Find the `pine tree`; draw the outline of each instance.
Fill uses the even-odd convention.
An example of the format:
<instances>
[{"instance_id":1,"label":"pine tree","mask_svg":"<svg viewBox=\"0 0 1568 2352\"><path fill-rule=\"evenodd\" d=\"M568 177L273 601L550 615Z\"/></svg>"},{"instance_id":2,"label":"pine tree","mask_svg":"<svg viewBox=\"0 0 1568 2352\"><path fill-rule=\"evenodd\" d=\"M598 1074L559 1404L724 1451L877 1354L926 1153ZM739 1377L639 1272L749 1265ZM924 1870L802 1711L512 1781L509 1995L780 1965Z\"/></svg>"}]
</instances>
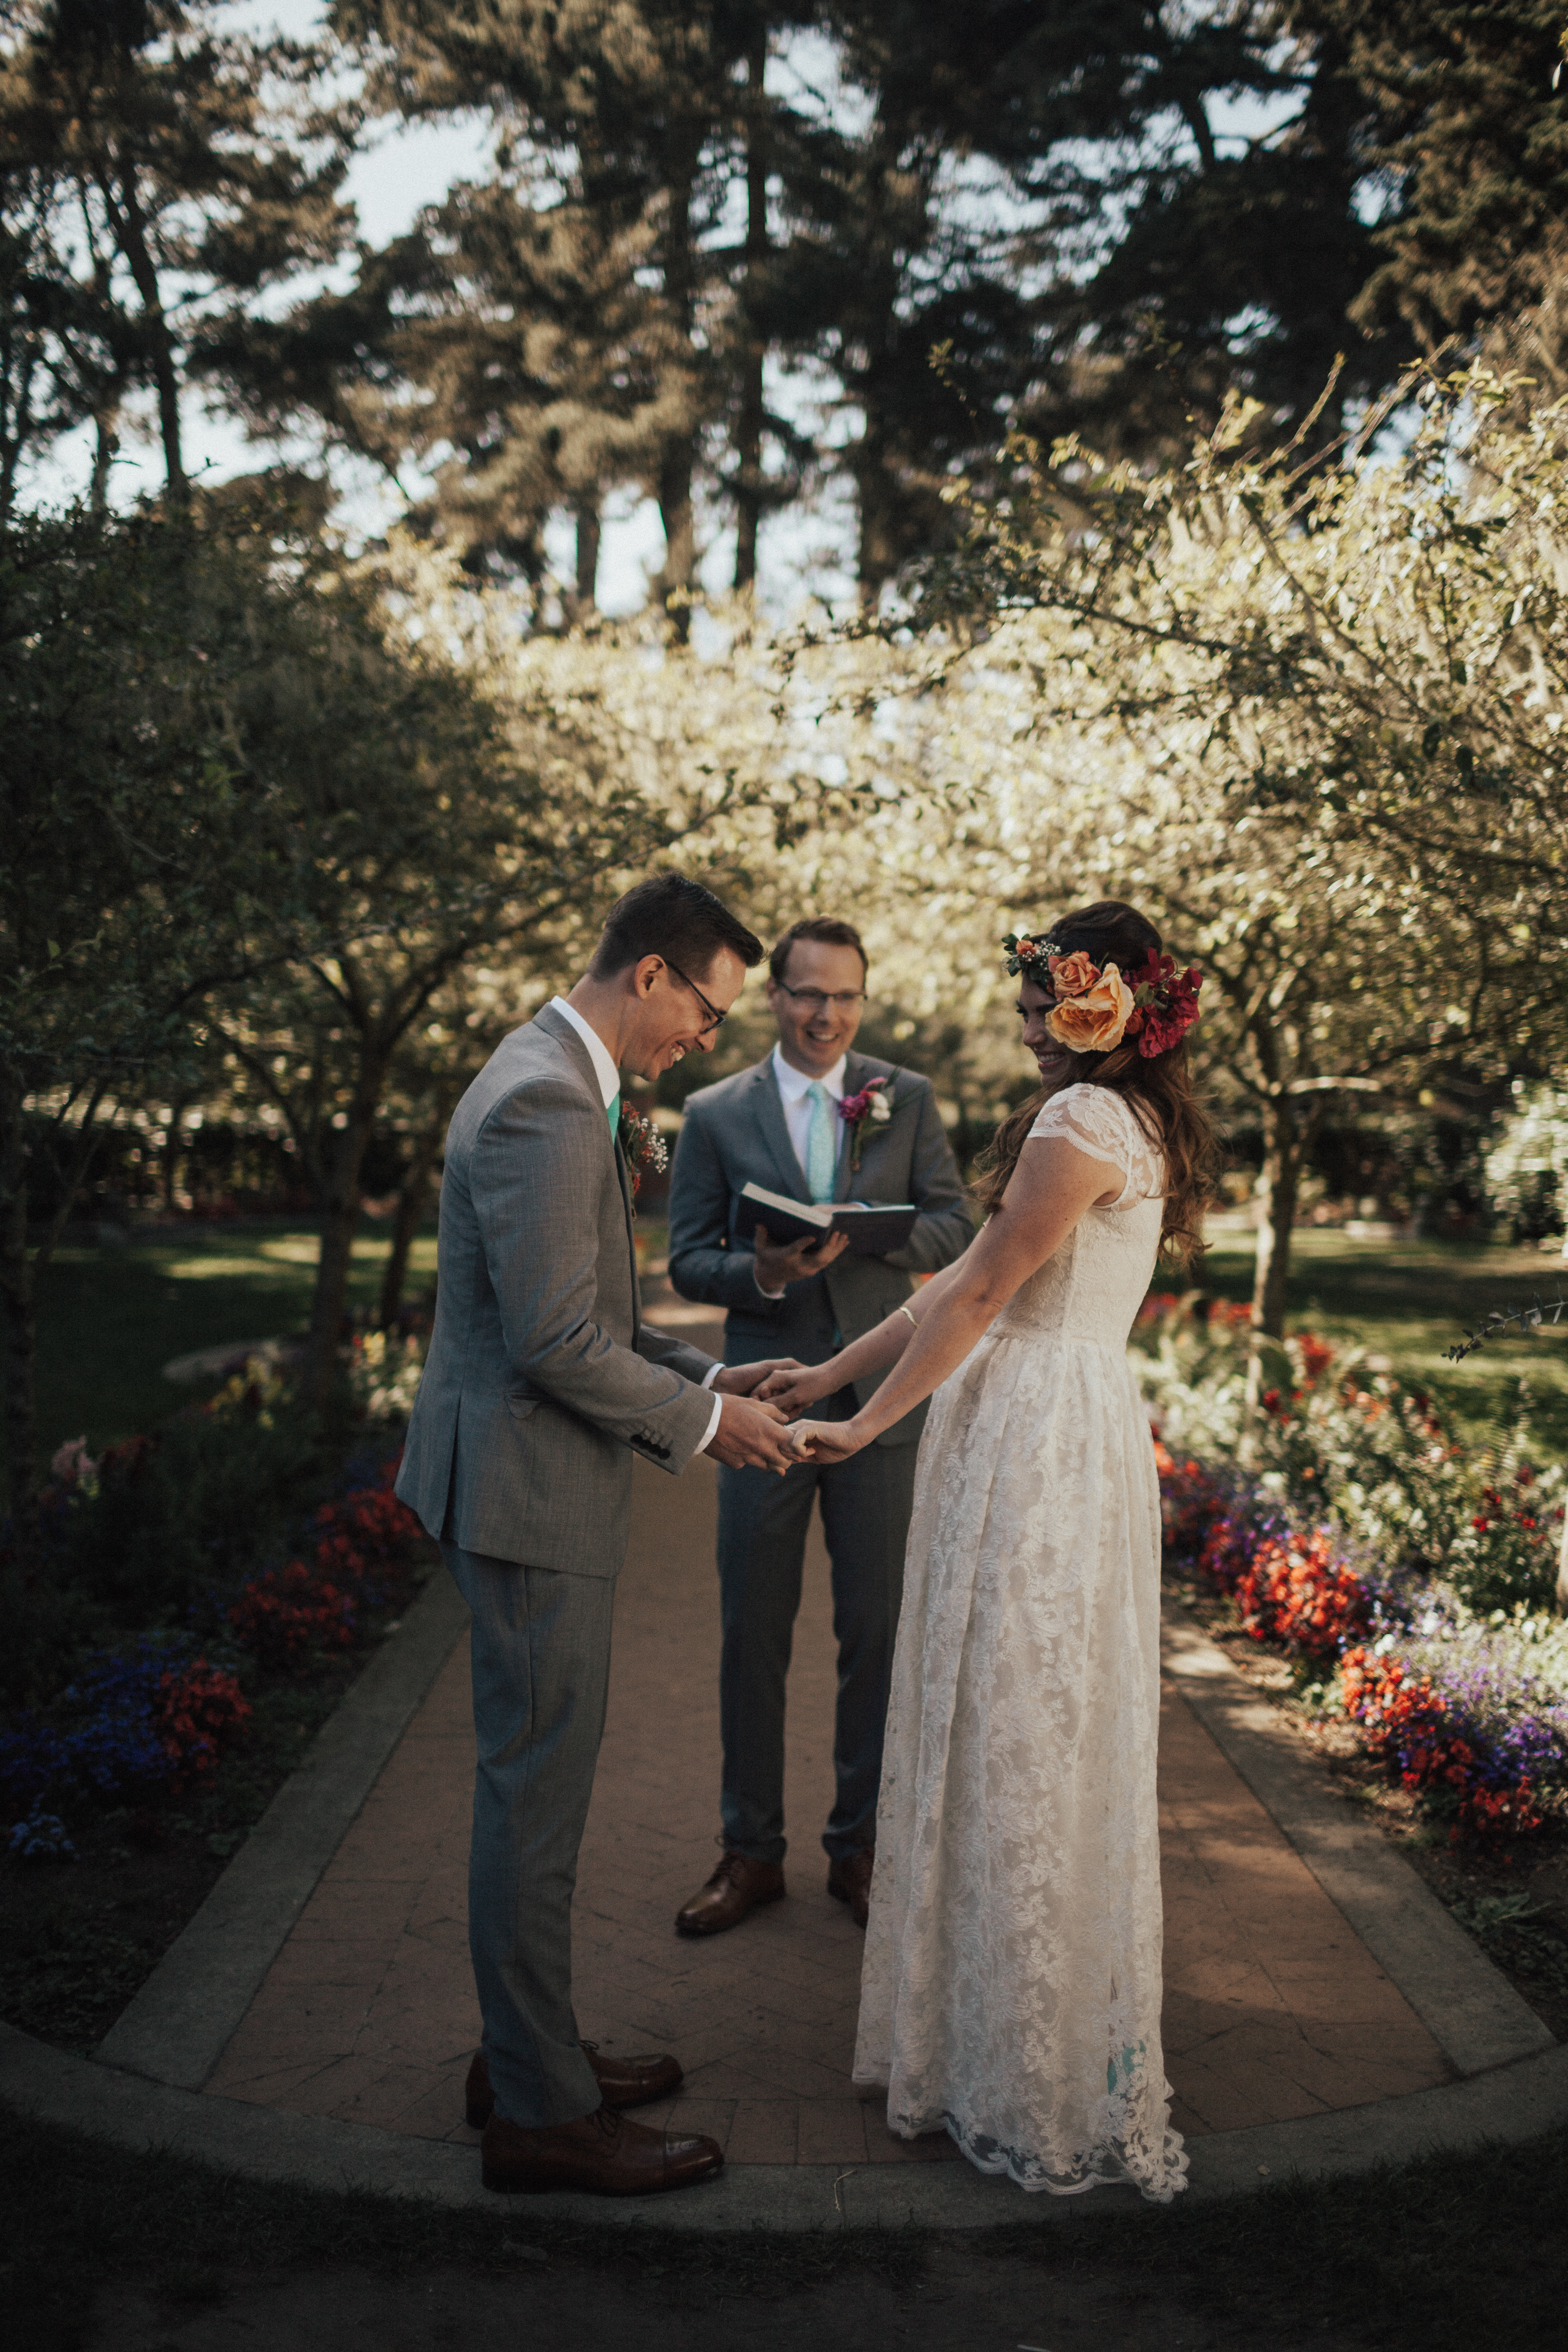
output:
<instances>
[{"instance_id":1,"label":"pine tree","mask_svg":"<svg viewBox=\"0 0 1568 2352\"><path fill-rule=\"evenodd\" d=\"M865 113L863 129L829 118L794 141L787 190L799 222L792 251L780 265L780 337L831 369L860 428L847 455L858 507L857 571L862 599L870 603L910 558L944 541L950 526L942 491L952 468L994 448L1033 371L1033 331L1018 284L1026 257L1012 230L987 226L951 195L951 166L966 154L990 152L990 131L1028 74L1044 12L1013 0L957 14L942 0L855 0L827 9L851 102L839 114Z\"/></svg>"},{"instance_id":2,"label":"pine tree","mask_svg":"<svg viewBox=\"0 0 1568 2352\"><path fill-rule=\"evenodd\" d=\"M452 190L391 267L402 281L401 314L361 363L392 371L382 414L396 406L395 378L418 386L422 404L414 425L421 454L448 445L432 520L484 560L538 572L542 528L551 509L564 506L577 518L576 609L592 604L601 506L611 488L631 484L658 499L667 546L657 590L678 614L694 585L697 560L695 499L710 436L731 405L730 254L722 226L739 146L757 112L749 69L765 47L770 11L743 5L644 0L608 12L595 0L565 0L555 7L426 6L422 0L369 0L338 8L333 20L368 59L380 100L411 116L486 108L497 122L497 171L486 184ZM740 468L754 503L756 462Z\"/></svg>"},{"instance_id":3,"label":"pine tree","mask_svg":"<svg viewBox=\"0 0 1568 2352\"><path fill-rule=\"evenodd\" d=\"M8 310L14 341L31 337L32 374L18 350L7 425L13 437L25 412L35 441L89 414L98 425L97 488L113 456L123 402L138 387L153 394L167 497L179 505L187 494L182 406L192 371L202 368L204 340L226 320L231 333L257 296L302 267L331 260L344 242L351 217L336 198L346 163L347 121L308 102L320 59L310 48L278 38L260 43L218 31L219 0L17 0L7 11L8 43L0 54L0 167L5 175ZM41 369L53 389L44 408L30 406ZM324 160L307 162L300 149L324 142Z\"/></svg>"},{"instance_id":4,"label":"pine tree","mask_svg":"<svg viewBox=\"0 0 1568 2352\"><path fill-rule=\"evenodd\" d=\"M1374 264L1352 305L1356 318L1376 326L1397 320L1423 350L1538 305L1561 275L1568 229L1568 95L1552 87L1565 18L1561 0L1308 0L1298 18L1342 45L1351 70L1373 108L1363 163L1383 197L1383 215L1371 234Z\"/></svg>"}]
</instances>

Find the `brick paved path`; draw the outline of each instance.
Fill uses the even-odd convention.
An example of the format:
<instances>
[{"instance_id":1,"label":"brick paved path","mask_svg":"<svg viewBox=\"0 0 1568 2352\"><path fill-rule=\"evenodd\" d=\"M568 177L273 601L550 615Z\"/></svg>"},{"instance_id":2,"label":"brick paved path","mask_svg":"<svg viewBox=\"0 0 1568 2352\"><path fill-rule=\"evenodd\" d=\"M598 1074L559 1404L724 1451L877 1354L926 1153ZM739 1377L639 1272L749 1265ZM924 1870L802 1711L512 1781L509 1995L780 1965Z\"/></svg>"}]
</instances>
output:
<instances>
[{"instance_id":1,"label":"brick paved path","mask_svg":"<svg viewBox=\"0 0 1568 2352\"><path fill-rule=\"evenodd\" d=\"M674 2049L687 2070L681 2097L663 2113L721 2140L731 2163L930 2161L956 2156L945 2137L905 2144L888 2131L877 2095L858 2096L850 2083L861 1936L828 1895L819 1834L831 1801L832 1650L826 1555L815 1528L791 1676L786 1791L789 1897L711 1942L677 1938L672 1916L716 1861L718 1752L715 1471L700 1461L678 1481L638 1464L631 1550L618 1591L608 1725L583 1854L575 1907L575 1990L581 2030L614 2049ZM465 1879L473 1753L465 1642L447 1665L276 1961L206 2088L216 2094L426 2137L465 2139L460 2084L479 2030L467 1954ZM1448 2077L1437 2047L1176 1693L1166 1693L1160 1778L1166 1927L1165 2048L1177 2126L1190 2135L1277 2121L1424 2089Z\"/></svg>"}]
</instances>

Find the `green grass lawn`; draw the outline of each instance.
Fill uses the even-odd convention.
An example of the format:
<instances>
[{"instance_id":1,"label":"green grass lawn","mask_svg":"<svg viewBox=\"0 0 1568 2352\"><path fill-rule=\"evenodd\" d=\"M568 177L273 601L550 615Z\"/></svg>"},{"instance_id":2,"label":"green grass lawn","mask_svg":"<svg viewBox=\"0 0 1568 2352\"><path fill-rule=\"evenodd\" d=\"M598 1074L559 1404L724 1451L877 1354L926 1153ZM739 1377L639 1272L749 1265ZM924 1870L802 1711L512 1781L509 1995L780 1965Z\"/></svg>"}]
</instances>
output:
<instances>
[{"instance_id":1,"label":"green grass lawn","mask_svg":"<svg viewBox=\"0 0 1568 2352\"><path fill-rule=\"evenodd\" d=\"M1449 1425L1477 1443L1493 1442L1513 1423L1522 1380L1528 1383L1531 1426L1542 1456L1568 1454L1568 1311L1557 1330L1491 1342L1459 1364L1445 1363L1442 1353L1481 1322L1489 1309L1568 1296L1568 1266L1536 1250L1435 1241L1383 1243L1348 1237L1336 1231L1304 1229L1294 1235L1288 1294L1287 1329L1310 1327L1329 1340L1386 1356L1398 1378L1430 1393ZM1250 1234L1218 1234L1204 1265L1204 1286L1229 1298L1250 1297L1255 1249Z\"/></svg>"},{"instance_id":2,"label":"green grass lawn","mask_svg":"<svg viewBox=\"0 0 1568 2352\"><path fill-rule=\"evenodd\" d=\"M210 1395L213 1386L175 1386L161 1377L164 1362L210 1345L300 1333L308 1320L318 1247L317 1234L297 1220L247 1225L239 1230L205 1229L112 1248L62 1248L37 1282L39 1419L46 1457L62 1439L85 1433L91 1450L153 1427L185 1402ZM371 1229L355 1243L351 1303L364 1307L375 1299L390 1238ZM436 1244L433 1230L416 1243L409 1287L417 1291L434 1276Z\"/></svg>"}]
</instances>

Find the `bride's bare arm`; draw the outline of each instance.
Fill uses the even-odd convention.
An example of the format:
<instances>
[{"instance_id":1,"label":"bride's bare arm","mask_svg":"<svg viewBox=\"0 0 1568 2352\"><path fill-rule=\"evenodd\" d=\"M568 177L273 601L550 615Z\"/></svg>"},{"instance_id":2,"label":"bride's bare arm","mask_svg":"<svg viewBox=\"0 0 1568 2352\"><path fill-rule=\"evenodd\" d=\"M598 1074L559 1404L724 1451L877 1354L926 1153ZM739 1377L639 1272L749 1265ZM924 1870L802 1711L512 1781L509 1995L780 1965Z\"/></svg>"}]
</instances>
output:
<instances>
[{"instance_id":1,"label":"bride's bare arm","mask_svg":"<svg viewBox=\"0 0 1568 2352\"><path fill-rule=\"evenodd\" d=\"M963 1263L962 1258L932 1276L908 1300L908 1315L900 1308L823 1364L773 1372L758 1391L759 1400L777 1403L790 1418L856 1381L895 1363L914 1337L914 1328L931 1311Z\"/></svg>"},{"instance_id":2,"label":"bride's bare arm","mask_svg":"<svg viewBox=\"0 0 1568 2352\"><path fill-rule=\"evenodd\" d=\"M1047 1135L1025 1144L1002 1202L967 1253L928 1286L925 1298L911 1307L921 1328L912 1331L902 1316L894 1316L907 1335L889 1377L853 1418L842 1423L811 1424L812 1443L821 1454L856 1451L922 1402L962 1361L1017 1288L1054 1253L1089 1205L1116 1199L1121 1184L1108 1181L1108 1168L1061 1137ZM885 1324L831 1363L837 1386L857 1374L841 1370L860 1348L879 1339Z\"/></svg>"}]
</instances>

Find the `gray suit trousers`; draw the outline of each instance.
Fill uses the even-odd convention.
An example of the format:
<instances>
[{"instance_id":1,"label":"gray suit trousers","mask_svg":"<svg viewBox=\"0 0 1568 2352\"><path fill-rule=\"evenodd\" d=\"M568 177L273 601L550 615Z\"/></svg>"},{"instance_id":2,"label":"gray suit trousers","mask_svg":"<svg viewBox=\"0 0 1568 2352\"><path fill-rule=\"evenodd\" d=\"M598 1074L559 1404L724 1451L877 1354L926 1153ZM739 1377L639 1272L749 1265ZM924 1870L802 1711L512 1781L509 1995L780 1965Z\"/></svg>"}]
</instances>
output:
<instances>
[{"instance_id":1,"label":"gray suit trousers","mask_svg":"<svg viewBox=\"0 0 1568 2352\"><path fill-rule=\"evenodd\" d=\"M721 1813L724 1846L763 1862L781 1862L785 1852L784 1793L785 1686L801 1592L805 1545L814 1503L820 1501L830 1562L838 1670L834 1745L835 1801L822 1842L836 1859L874 1842L885 1723L918 1447L870 1445L842 1464L802 1464L780 1476L765 1470L721 1467L718 1553L722 1633L721 1709L722 1748ZM856 1405L847 1394L826 1401L819 1418L847 1418Z\"/></svg>"},{"instance_id":2,"label":"gray suit trousers","mask_svg":"<svg viewBox=\"0 0 1568 2352\"><path fill-rule=\"evenodd\" d=\"M605 1720L616 1580L531 1567L469 1551L443 1539L442 1554L472 1612L472 1685L478 1752L469 1877L469 1943L483 2024L483 2044L500 2115L522 2126L545 2126L584 2116L600 2105L599 2087L581 2044L571 1997L571 1911L577 1864Z\"/></svg>"}]
</instances>

